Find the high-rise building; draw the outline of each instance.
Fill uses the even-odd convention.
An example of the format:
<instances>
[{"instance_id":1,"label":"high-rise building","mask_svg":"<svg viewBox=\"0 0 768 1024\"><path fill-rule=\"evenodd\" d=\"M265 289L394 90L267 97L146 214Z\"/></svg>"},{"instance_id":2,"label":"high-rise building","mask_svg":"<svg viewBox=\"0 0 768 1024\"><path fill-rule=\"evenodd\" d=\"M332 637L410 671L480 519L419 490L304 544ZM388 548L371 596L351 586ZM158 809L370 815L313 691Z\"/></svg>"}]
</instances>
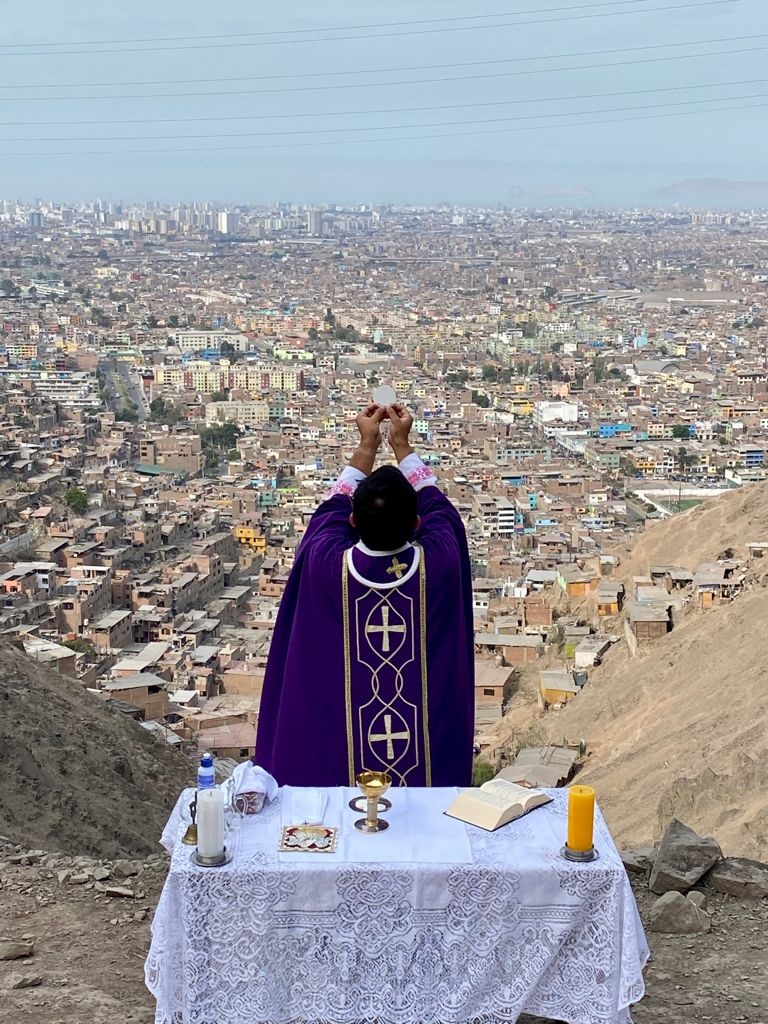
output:
<instances>
[{"instance_id":1,"label":"high-rise building","mask_svg":"<svg viewBox=\"0 0 768 1024\"><path fill-rule=\"evenodd\" d=\"M306 216L306 228L307 234L311 237L321 237L323 226L323 215L321 211L317 210L308 210Z\"/></svg>"},{"instance_id":2,"label":"high-rise building","mask_svg":"<svg viewBox=\"0 0 768 1024\"><path fill-rule=\"evenodd\" d=\"M239 223L237 214L229 211L220 211L217 215L217 231L222 234L237 234Z\"/></svg>"}]
</instances>

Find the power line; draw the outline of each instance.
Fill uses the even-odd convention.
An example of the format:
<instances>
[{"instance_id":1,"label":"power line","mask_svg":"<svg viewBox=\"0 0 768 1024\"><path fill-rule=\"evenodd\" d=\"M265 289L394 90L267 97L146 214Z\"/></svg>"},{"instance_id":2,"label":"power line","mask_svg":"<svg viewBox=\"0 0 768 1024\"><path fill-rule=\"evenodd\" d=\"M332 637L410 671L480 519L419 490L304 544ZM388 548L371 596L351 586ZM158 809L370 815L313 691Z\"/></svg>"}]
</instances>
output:
<instances>
[{"instance_id":1,"label":"power line","mask_svg":"<svg viewBox=\"0 0 768 1024\"><path fill-rule=\"evenodd\" d=\"M595 110L563 111L461 121L444 121L413 124L404 124L334 128L315 128L261 132L206 133L206 139L258 138L379 131L466 126L534 120L544 118L555 118L643 110L655 110L684 105L699 105L726 100L742 100L768 97L768 93L757 93L740 96L694 100L681 100L658 104L644 104L636 106L607 108ZM199 138L199 133L175 135L141 135L125 137L115 136L101 138L85 137L69 137L66 142L160 141L171 140L183 140ZM31 140L25 137L17 138L12 137L1 140L5 142L57 142L62 140L56 137Z\"/></svg>"},{"instance_id":2,"label":"power line","mask_svg":"<svg viewBox=\"0 0 768 1024\"><path fill-rule=\"evenodd\" d=\"M690 2L636 10L608 11L583 15L574 15L558 18L462 26L411 30L370 34L316 37L309 39L274 40L266 41L242 41L227 43L203 43L186 46L123 47L115 49L45 50L10 51L0 53L1 57L60 56L95 54L110 54L143 52L194 51L204 49L222 49L302 44L311 43L391 38L407 36L430 35L525 26L579 21L593 19L673 11L737 3L743 0L690 0Z\"/></svg>"},{"instance_id":3,"label":"power line","mask_svg":"<svg viewBox=\"0 0 768 1024\"><path fill-rule=\"evenodd\" d=\"M676 117L702 113L712 113L765 108L768 103L742 104L707 109L679 111L645 114L634 117L611 118L594 121L567 121L561 124L548 124L528 125L511 128L398 136L375 139L366 138L331 140L313 140L285 143L269 143L263 146L228 146L160 149L152 148L122 150L26 151L2 154L3 158L25 156L41 157L56 156L74 156L81 157L85 155L110 156L135 155L156 155L166 153L221 153L229 151L255 151L299 148L309 146L330 146L355 144L388 143L395 141L419 141L427 139L455 138L484 135L496 135L552 128L559 129L592 125L614 124L667 117ZM539 116L562 117L581 116L574 112ZM413 125L404 127L415 129L420 126ZM758 96L768 96L768 94L754 94ZM367 129L347 129L359 131Z\"/></svg>"},{"instance_id":4,"label":"power line","mask_svg":"<svg viewBox=\"0 0 768 1024\"><path fill-rule=\"evenodd\" d=\"M759 46L690 54L685 54L594 64L568 65L556 68L545 68L473 75L449 76L427 79L412 79L389 82L365 82L352 84L354 89L395 87L405 85L427 85L451 82L463 82L544 74L560 73L565 71L600 70L609 68L683 60L716 57L720 56L765 51L768 46ZM139 99L154 98L177 99L239 95L267 95L327 91L347 89L349 85L320 85L271 89L202 91L179 93L154 93L120 94L109 96L74 95L63 97L0 97L0 103L82 101L112 101L120 99Z\"/></svg>"},{"instance_id":5,"label":"power line","mask_svg":"<svg viewBox=\"0 0 768 1024\"><path fill-rule=\"evenodd\" d=\"M355 116L366 116L382 114L428 112L432 111L470 109L540 103L548 103L590 99L604 99L661 93L732 87L768 83L768 77L725 82L699 83L693 85L656 87L648 89L615 91L596 93L572 94L548 97L518 98L507 100L452 104L381 108L360 110L327 111L308 113L282 113L235 115L219 115L187 117L85 120L17 121L0 121L0 127L26 127L103 125L189 123L262 120L280 120L300 118ZM729 99L732 97L722 97L716 99Z\"/></svg>"},{"instance_id":6,"label":"power line","mask_svg":"<svg viewBox=\"0 0 768 1024\"><path fill-rule=\"evenodd\" d=\"M518 57L465 62L379 68L304 73L300 74L278 74L216 78L165 79L159 80L77 83L50 83L38 86L25 83L17 84L0 84L0 90L28 88L51 89L74 88L106 88L139 86L205 84L283 80L295 80L375 74L393 74L403 72L437 70L550 60L570 59L575 57L594 56L689 46L718 44L768 38L768 34L754 34L670 43L649 44L629 47L570 52L562 54Z\"/></svg>"},{"instance_id":7,"label":"power line","mask_svg":"<svg viewBox=\"0 0 768 1024\"><path fill-rule=\"evenodd\" d=\"M3 47L26 48L74 46L118 45L128 43L173 42L216 39L249 38L279 35L303 35L331 31L350 31L409 26L414 26L521 16L529 14L542 14L609 6L613 7L648 3L652 0L604 0L600 2L532 10L498 12L491 14L484 14L403 21L334 26L319 28L263 30L258 32L246 32L217 34L207 33L199 35L137 38L129 39L83 40L67 42L33 43L3 43Z\"/></svg>"},{"instance_id":8,"label":"power line","mask_svg":"<svg viewBox=\"0 0 768 1024\"><path fill-rule=\"evenodd\" d=\"M443 121L411 124L380 125L371 127L361 126L338 128L316 128L260 132L206 133L206 139L261 138L325 134L338 134L354 132L386 131L443 127L472 126L476 125L534 120L544 118L557 118L619 112L663 109L675 106L696 105L717 102L722 99L742 100L768 97L768 93L758 93L741 96L695 100L681 100L668 103L608 108L593 110L563 111L461 121ZM68 137L67 142L159 141L172 140L185 140L199 138L199 133L174 135L138 135L125 138L114 136L101 138L85 137ZM5 142L57 142L62 140L56 137L31 140L25 137L17 138L12 137L1 140Z\"/></svg>"}]
</instances>

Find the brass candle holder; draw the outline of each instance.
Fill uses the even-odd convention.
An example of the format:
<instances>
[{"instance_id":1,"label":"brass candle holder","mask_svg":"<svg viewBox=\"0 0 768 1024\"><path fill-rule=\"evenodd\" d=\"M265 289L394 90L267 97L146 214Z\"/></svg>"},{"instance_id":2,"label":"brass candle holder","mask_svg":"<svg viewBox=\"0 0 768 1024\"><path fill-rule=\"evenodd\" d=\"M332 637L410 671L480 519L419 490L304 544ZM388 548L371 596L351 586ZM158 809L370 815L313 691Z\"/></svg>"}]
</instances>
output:
<instances>
[{"instance_id":1,"label":"brass candle holder","mask_svg":"<svg viewBox=\"0 0 768 1024\"><path fill-rule=\"evenodd\" d=\"M196 793L189 806L191 822L187 828L182 839L183 844L192 846L196 846L198 841L196 820L197 798Z\"/></svg>"},{"instance_id":2,"label":"brass candle holder","mask_svg":"<svg viewBox=\"0 0 768 1024\"><path fill-rule=\"evenodd\" d=\"M383 831L389 827L389 822L378 817L379 800L391 786L391 776L385 772L364 770L356 776L356 782L366 799L366 817L356 820L354 824L359 831L370 834Z\"/></svg>"}]
</instances>

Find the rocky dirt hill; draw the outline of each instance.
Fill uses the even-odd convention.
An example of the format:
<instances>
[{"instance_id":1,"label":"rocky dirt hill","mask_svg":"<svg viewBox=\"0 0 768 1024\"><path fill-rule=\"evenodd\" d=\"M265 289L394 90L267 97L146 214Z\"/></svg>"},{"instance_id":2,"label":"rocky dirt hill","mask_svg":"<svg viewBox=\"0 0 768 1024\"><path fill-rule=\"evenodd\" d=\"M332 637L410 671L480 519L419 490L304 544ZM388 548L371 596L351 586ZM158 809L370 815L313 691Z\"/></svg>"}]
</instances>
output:
<instances>
[{"instance_id":1,"label":"rocky dirt hill","mask_svg":"<svg viewBox=\"0 0 768 1024\"><path fill-rule=\"evenodd\" d=\"M616 552L621 559L619 574L623 579L647 573L650 565L674 565L694 570L703 562L715 560L720 553L731 547L738 556L746 556L746 543L768 540L768 483L743 487L665 520L653 523L629 545L623 546Z\"/></svg>"},{"instance_id":2,"label":"rocky dirt hill","mask_svg":"<svg viewBox=\"0 0 768 1024\"><path fill-rule=\"evenodd\" d=\"M585 737L591 753L580 781L596 786L602 808L619 843L631 843L658 831L660 823L676 815L703 833L718 835L727 853L768 859L768 691L766 684L768 620L768 560L754 561L747 590L731 603L705 611L690 608L676 616L675 629L665 638L640 647L633 658L623 642L611 650L600 668L591 670L588 686L564 709L546 714L543 733L553 741ZM621 557L618 575L628 583L633 575L647 573L650 564L680 565L693 569L731 547L737 558L746 558L746 542L768 540L768 484L743 489L652 526Z\"/></svg>"},{"instance_id":3,"label":"rocky dirt hill","mask_svg":"<svg viewBox=\"0 0 768 1024\"><path fill-rule=\"evenodd\" d=\"M0 645L0 758L2 762L2 784L0 788L0 833L13 842L76 854L92 853L102 857L145 855L157 851L158 836L180 790L194 773L188 762L128 717L110 710L102 700L88 693L75 681L37 664L18 649L4 643Z\"/></svg>"}]
</instances>

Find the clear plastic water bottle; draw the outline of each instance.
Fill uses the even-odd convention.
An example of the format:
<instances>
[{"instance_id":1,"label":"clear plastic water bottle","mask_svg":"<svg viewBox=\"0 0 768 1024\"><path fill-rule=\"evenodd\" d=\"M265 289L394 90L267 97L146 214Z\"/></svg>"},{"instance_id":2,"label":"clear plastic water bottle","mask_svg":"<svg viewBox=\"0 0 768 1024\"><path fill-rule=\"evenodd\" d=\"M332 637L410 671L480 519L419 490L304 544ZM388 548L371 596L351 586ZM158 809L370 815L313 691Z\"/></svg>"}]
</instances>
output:
<instances>
[{"instance_id":1,"label":"clear plastic water bottle","mask_svg":"<svg viewBox=\"0 0 768 1024\"><path fill-rule=\"evenodd\" d=\"M215 788L215 772L212 753L206 751L202 756L198 770L197 783L197 787L199 791Z\"/></svg>"}]
</instances>

